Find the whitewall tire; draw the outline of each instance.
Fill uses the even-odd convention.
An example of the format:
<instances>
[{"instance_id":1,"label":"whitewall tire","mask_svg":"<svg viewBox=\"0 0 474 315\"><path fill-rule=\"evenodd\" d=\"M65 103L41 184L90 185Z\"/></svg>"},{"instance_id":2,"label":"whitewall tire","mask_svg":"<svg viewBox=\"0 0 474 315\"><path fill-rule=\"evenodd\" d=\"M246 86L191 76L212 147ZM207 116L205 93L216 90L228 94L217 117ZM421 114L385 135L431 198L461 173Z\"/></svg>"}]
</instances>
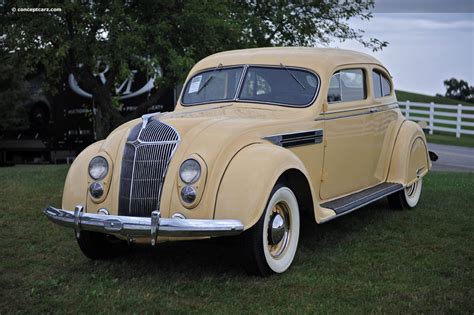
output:
<instances>
[{"instance_id":1,"label":"whitewall tire","mask_svg":"<svg viewBox=\"0 0 474 315\"><path fill-rule=\"evenodd\" d=\"M272 191L265 210L256 225L247 231L244 238L244 247L245 269L251 274L265 276L286 271L292 264L297 249L300 231L300 219L298 201L291 189L281 184L277 184Z\"/></svg>"},{"instance_id":2,"label":"whitewall tire","mask_svg":"<svg viewBox=\"0 0 474 315\"><path fill-rule=\"evenodd\" d=\"M389 196L388 197L390 205L393 209L400 210L414 208L418 203L420 199L422 188L422 178L421 178L417 180L411 185L407 186L402 190L401 190Z\"/></svg>"},{"instance_id":3,"label":"whitewall tire","mask_svg":"<svg viewBox=\"0 0 474 315\"><path fill-rule=\"evenodd\" d=\"M418 203L421 195L422 185L422 179L420 178L419 180L415 181L412 185L408 186L403 190L405 197L406 202L409 208L411 208L415 207Z\"/></svg>"}]
</instances>

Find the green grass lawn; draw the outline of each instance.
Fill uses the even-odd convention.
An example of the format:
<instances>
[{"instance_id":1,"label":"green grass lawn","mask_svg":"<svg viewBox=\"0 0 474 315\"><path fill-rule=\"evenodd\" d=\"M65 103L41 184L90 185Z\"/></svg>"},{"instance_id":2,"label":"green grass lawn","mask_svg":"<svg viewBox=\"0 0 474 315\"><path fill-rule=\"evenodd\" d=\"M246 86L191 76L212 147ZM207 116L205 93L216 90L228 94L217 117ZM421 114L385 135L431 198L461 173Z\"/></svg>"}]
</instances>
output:
<instances>
[{"instance_id":1,"label":"green grass lawn","mask_svg":"<svg viewBox=\"0 0 474 315\"><path fill-rule=\"evenodd\" d=\"M454 135L450 133L436 132L432 135L426 134L427 140L429 143L433 143L451 145L469 147L474 147L474 136L467 135L463 135L459 138L456 138L455 135Z\"/></svg>"},{"instance_id":2,"label":"green grass lawn","mask_svg":"<svg viewBox=\"0 0 474 315\"><path fill-rule=\"evenodd\" d=\"M340 313L344 314L363 313L459 313L472 314L474 310L474 215L471 208L474 198L474 174L460 173L431 173L425 178L421 202L416 209L408 211L391 211L384 200L321 226L304 221L299 249L293 265L287 273L264 279L247 276L239 266L237 243L234 239L172 243L164 244L154 248L143 247L135 249L130 256L118 258L112 261L90 261L83 256L74 240L73 231L51 224L40 212L46 204L60 205L62 186L67 170L67 166L18 166L10 168L0 168L0 242L1 249L0 272L0 313L117 313L187 313L191 312L206 313Z\"/></svg>"}]
</instances>

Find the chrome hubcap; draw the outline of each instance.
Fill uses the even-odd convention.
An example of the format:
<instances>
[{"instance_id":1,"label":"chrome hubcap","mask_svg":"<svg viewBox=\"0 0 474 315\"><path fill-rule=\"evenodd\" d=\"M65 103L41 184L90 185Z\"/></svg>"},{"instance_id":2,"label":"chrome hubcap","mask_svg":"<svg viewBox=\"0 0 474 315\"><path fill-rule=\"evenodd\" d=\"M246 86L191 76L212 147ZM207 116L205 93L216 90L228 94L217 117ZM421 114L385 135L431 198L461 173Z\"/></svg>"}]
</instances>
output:
<instances>
[{"instance_id":1,"label":"chrome hubcap","mask_svg":"<svg viewBox=\"0 0 474 315\"><path fill-rule=\"evenodd\" d=\"M287 246L290 237L289 218L289 209L286 203L282 202L278 202L273 208L270 216L270 220L268 226L268 248L271 255L276 258L282 254L285 250Z\"/></svg>"},{"instance_id":2,"label":"chrome hubcap","mask_svg":"<svg viewBox=\"0 0 474 315\"><path fill-rule=\"evenodd\" d=\"M271 219L270 224L269 238L269 242L272 246L277 244L283 239L285 231L284 221L283 217L279 214L278 213L274 213Z\"/></svg>"}]
</instances>

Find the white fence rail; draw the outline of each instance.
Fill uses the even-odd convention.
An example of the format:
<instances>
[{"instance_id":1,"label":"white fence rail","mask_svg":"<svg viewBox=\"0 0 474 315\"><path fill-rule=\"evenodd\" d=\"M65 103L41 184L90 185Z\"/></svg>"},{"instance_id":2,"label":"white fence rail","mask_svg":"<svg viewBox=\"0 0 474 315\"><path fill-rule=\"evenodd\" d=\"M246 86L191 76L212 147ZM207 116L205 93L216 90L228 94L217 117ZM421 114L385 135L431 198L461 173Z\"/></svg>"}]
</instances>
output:
<instances>
[{"instance_id":1,"label":"white fence rail","mask_svg":"<svg viewBox=\"0 0 474 315\"><path fill-rule=\"evenodd\" d=\"M469 106L460 104L456 105L452 105L429 103L422 103L406 101L407 102L399 102L400 108L406 118L415 121L426 121L430 130L429 133L433 135L433 131L439 131L455 133L457 138L461 137L462 134L470 135L474 135L474 106Z\"/></svg>"}]
</instances>

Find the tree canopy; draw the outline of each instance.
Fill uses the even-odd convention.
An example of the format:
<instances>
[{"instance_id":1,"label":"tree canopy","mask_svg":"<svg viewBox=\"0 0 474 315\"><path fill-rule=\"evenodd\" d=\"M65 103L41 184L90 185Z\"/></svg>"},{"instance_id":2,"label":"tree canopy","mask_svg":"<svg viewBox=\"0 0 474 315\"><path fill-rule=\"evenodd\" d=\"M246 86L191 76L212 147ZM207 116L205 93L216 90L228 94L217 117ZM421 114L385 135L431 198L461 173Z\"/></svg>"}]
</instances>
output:
<instances>
[{"instance_id":1,"label":"tree canopy","mask_svg":"<svg viewBox=\"0 0 474 315\"><path fill-rule=\"evenodd\" d=\"M474 87L469 85L466 81L462 80L458 80L454 78L443 81L446 88L445 96L449 98L470 102L474 103Z\"/></svg>"},{"instance_id":2,"label":"tree canopy","mask_svg":"<svg viewBox=\"0 0 474 315\"><path fill-rule=\"evenodd\" d=\"M130 75L131 65L149 73L160 71L164 74L158 83L163 87L170 87L183 80L194 63L206 56L219 51L242 48L273 46L307 46L324 45L334 40L342 41L351 39L375 50L385 47L388 43L372 38L365 38L363 30L353 29L348 23L348 18L370 19L374 0L360 0L344 1L334 0L300 1L277 0L271 1L243 0L179 0L139 1L130 0L126 1L17 1L14 7L9 7L0 23L3 31L1 56L2 62L11 65L21 65L22 69L33 69L40 66L44 71L51 89L64 71L73 73L78 82L93 95L97 107L95 128L99 138L105 137L110 131L124 120L117 108L118 99L115 95L115 87ZM142 115L160 97L161 88L140 106L128 119ZM15 7L37 7L60 8L60 12L19 12ZM100 80L98 74L105 65L109 66L106 83Z\"/></svg>"}]
</instances>

